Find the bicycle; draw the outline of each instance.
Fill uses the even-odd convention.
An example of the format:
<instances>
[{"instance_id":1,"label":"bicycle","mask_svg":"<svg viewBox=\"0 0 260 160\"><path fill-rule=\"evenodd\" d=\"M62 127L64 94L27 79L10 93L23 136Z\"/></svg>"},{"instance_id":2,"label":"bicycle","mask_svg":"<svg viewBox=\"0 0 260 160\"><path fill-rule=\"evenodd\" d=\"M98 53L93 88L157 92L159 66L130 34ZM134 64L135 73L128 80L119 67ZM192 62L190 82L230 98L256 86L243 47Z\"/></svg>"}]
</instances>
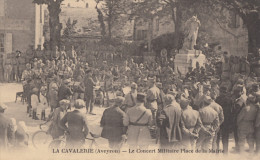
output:
<instances>
[{"instance_id":1,"label":"bicycle","mask_svg":"<svg viewBox=\"0 0 260 160\"><path fill-rule=\"evenodd\" d=\"M44 148L49 145L49 144L53 139L51 135L46 131L43 130L42 125L45 125L47 122L44 123L39 125L40 130L35 132L32 136L32 142L33 146L37 149Z\"/></svg>"},{"instance_id":2,"label":"bicycle","mask_svg":"<svg viewBox=\"0 0 260 160\"><path fill-rule=\"evenodd\" d=\"M54 149L65 148L66 146L66 138L68 135L68 133L65 133L60 139L56 139L50 142L50 143L48 147L50 149ZM94 146L97 148L99 147L96 141L96 139L100 137L99 135L95 134L94 134L91 132L88 133L90 134L91 138L86 137L85 139L90 141L89 148L89 149L93 149L93 145ZM86 141L85 144L86 146Z\"/></svg>"}]
</instances>

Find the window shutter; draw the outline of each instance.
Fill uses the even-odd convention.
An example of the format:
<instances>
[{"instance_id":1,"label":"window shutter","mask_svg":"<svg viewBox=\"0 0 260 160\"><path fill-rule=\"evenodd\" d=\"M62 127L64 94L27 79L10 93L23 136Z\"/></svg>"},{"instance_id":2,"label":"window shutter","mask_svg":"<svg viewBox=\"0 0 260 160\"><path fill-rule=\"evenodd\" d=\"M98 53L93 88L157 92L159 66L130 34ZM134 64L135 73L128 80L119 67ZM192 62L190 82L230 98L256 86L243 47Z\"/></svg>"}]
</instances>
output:
<instances>
[{"instance_id":1,"label":"window shutter","mask_svg":"<svg viewBox=\"0 0 260 160\"><path fill-rule=\"evenodd\" d=\"M5 53L7 54L12 53L12 33L6 33L5 36Z\"/></svg>"}]
</instances>

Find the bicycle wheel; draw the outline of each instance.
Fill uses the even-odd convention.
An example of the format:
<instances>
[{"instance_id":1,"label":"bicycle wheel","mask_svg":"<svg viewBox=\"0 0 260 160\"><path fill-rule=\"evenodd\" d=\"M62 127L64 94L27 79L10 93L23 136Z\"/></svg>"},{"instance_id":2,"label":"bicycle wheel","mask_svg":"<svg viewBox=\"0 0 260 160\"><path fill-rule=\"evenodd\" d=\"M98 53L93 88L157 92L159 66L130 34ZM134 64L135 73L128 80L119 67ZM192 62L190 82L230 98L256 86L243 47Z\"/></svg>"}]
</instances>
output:
<instances>
[{"instance_id":1,"label":"bicycle wheel","mask_svg":"<svg viewBox=\"0 0 260 160\"><path fill-rule=\"evenodd\" d=\"M49 144L52 140L52 136L50 135L45 131L38 131L34 133L32 137L32 142L34 147L38 149L45 148L47 148Z\"/></svg>"},{"instance_id":2,"label":"bicycle wheel","mask_svg":"<svg viewBox=\"0 0 260 160\"><path fill-rule=\"evenodd\" d=\"M66 144L67 143L63 140L57 139L52 141L51 141L48 147L50 149L56 149L65 148Z\"/></svg>"}]
</instances>

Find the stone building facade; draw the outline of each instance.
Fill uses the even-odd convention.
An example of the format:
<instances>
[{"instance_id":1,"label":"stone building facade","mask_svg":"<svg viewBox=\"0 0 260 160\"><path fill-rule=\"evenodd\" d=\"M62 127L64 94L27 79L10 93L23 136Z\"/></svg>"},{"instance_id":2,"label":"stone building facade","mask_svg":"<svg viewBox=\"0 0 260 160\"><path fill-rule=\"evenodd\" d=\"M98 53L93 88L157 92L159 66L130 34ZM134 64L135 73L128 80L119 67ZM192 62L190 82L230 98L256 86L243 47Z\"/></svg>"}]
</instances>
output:
<instances>
[{"instance_id":1,"label":"stone building facade","mask_svg":"<svg viewBox=\"0 0 260 160\"><path fill-rule=\"evenodd\" d=\"M32 3L32 0L23 0L21 3L21 0L0 0L0 54L8 54L14 51L19 50L24 52L28 49L30 45L33 45L35 49L39 46L43 47L44 40L43 33L43 25L44 21L43 6Z\"/></svg>"}]
</instances>

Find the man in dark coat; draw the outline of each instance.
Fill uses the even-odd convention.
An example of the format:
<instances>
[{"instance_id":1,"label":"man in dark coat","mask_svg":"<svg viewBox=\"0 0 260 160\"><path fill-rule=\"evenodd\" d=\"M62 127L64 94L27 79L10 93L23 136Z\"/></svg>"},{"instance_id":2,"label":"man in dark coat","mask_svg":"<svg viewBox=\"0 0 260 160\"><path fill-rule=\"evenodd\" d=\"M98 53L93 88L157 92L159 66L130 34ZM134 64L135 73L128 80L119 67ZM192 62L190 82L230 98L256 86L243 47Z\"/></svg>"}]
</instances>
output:
<instances>
[{"instance_id":1,"label":"man in dark coat","mask_svg":"<svg viewBox=\"0 0 260 160\"><path fill-rule=\"evenodd\" d=\"M92 76L92 70L87 70L86 72L86 76L84 80L85 90L85 94L86 106L87 112L89 111L91 112L88 112L92 115L96 115L93 112L94 103L95 99L95 88L93 88L97 85L96 84L93 79ZM90 107L90 110L89 109Z\"/></svg>"},{"instance_id":2,"label":"man in dark coat","mask_svg":"<svg viewBox=\"0 0 260 160\"><path fill-rule=\"evenodd\" d=\"M233 103L231 113L232 111L232 118L233 118L232 120L234 128L233 129L234 133L235 145L235 150L237 153L240 149L239 150L238 139L238 134L237 117L238 115L241 111L246 105L246 102L244 98L242 97L243 93L243 85L238 85L236 89L234 91L234 95L235 99Z\"/></svg>"},{"instance_id":3,"label":"man in dark coat","mask_svg":"<svg viewBox=\"0 0 260 160\"><path fill-rule=\"evenodd\" d=\"M0 104L0 151L8 149L8 145L13 141L14 137L14 127L12 123L10 118L6 117L4 114L4 112L7 108L8 107L4 104Z\"/></svg>"},{"instance_id":4,"label":"man in dark coat","mask_svg":"<svg viewBox=\"0 0 260 160\"><path fill-rule=\"evenodd\" d=\"M224 122L221 124L220 129L220 130L217 135L217 149L219 149L220 136L221 138L222 136L222 141L224 153L227 154L228 152L228 147L229 135L230 129L232 125L232 115L231 113L232 101L230 97L227 92L227 87L224 87L224 86L220 88L220 96L217 97L216 102L217 103L223 108L224 118Z\"/></svg>"},{"instance_id":5,"label":"man in dark coat","mask_svg":"<svg viewBox=\"0 0 260 160\"><path fill-rule=\"evenodd\" d=\"M120 145L126 132L126 128L123 123L123 121L126 117L126 115L120 108L120 107L125 99L122 97L117 97L115 100L115 104L111 107L105 110L104 112L100 123L103 128L101 135L104 138L108 139L110 148L119 149L120 149L121 146Z\"/></svg>"},{"instance_id":6,"label":"man in dark coat","mask_svg":"<svg viewBox=\"0 0 260 160\"><path fill-rule=\"evenodd\" d=\"M60 101L64 99L68 99L69 101L69 99L72 94L72 92L68 85L69 85L70 81L69 79L66 79L63 84L63 86L62 84L58 91L58 101Z\"/></svg>"},{"instance_id":7,"label":"man in dark coat","mask_svg":"<svg viewBox=\"0 0 260 160\"><path fill-rule=\"evenodd\" d=\"M85 106L85 102L83 100L79 99L75 101L75 110L71 112L69 112L61 119L60 123L60 127L64 129L69 135L67 136L66 143L67 143L66 146L72 148L79 148L83 146L85 142L85 138L87 137L89 129L88 128L86 115L82 112L82 110ZM67 123L67 127L66 125Z\"/></svg>"},{"instance_id":8,"label":"man in dark coat","mask_svg":"<svg viewBox=\"0 0 260 160\"><path fill-rule=\"evenodd\" d=\"M179 144L178 144L182 139L182 131L180 125L181 127L181 119L182 111L180 105L175 101L175 97L172 95L167 94L165 98L166 107L160 112L157 119L157 123L160 128L160 144L162 148L168 148L179 147Z\"/></svg>"}]
</instances>

